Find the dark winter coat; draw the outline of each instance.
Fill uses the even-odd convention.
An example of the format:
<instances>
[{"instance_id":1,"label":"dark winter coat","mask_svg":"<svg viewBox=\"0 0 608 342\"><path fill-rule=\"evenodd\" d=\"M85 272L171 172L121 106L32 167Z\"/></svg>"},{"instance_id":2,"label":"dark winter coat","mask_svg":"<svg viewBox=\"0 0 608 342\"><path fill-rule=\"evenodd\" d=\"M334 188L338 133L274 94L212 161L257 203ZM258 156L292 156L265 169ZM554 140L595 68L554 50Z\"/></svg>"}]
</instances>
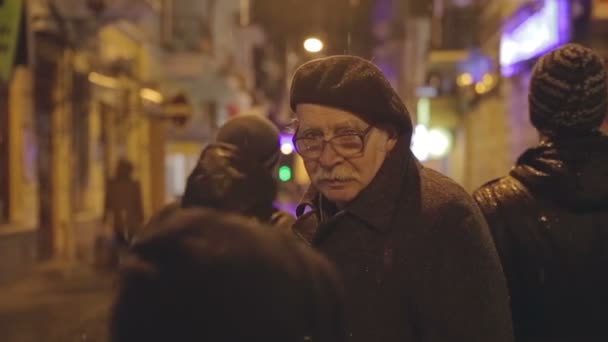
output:
<instances>
[{"instance_id":1,"label":"dark winter coat","mask_svg":"<svg viewBox=\"0 0 608 342\"><path fill-rule=\"evenodd\" d=\"M415 160L406 144L400 143L390 154L371 184L343 210L339 211L313 188L306 194L304 203L298 208L298 219L294 227L296 233L325 254L334 262L345 283L346 333L349 341L378 342L439 341L495 342L513 341L506 285L497 254L484 219L470 196L459 186L447 178L429 169L424 168Z\"/></svg>"},{"instance_id":2,"label":"dark winter coat","mask_svg":"<svg viewBox=\"0 0 608 342\"><path fill-rule=\"evenodd\" d=\"M343 342L342 315L342 288L330 264L322 257L294 239L292 235L274 233L269 227L233 214L207 209L182 209L171 214L136 241L121 263L121 285L113 310L111 329L113 342L304 342Z\"/></svg>"},{"instance_id":3,"label":"dark winter coat","mask_svg":"<svg viewBox=\"0 0 608 342\"><path fill-rule=\"evenodd\" d=\"M525 152L519 159L516 166L507 177L490 182L475 192L474 196L488 220L505 270L512 298L513 321L517 341L608 341L608 315L606 311L608 307L608 137L597 136L558 143L546 142Z\"/></svg>"}]
</instances>

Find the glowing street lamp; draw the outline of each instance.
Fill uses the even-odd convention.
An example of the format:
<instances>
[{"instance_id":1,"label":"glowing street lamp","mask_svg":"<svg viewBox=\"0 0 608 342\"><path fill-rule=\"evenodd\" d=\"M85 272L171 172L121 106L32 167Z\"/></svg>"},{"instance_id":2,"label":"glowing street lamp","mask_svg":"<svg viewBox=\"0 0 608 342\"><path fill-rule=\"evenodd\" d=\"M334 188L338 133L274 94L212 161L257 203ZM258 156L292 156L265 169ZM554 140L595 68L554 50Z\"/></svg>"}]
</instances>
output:
<instances>
[{"instance_id":1,"label":"glowing street lamp","mask_svg":"<svg viewBox=\"0 0 608 342\"><path fill-rule=\"evenodd\" d=\"M464 87L469 86L473 84L473 76L469 73L464 73L457 77L457 84L462 87Z\"/></svg>"},{"instance_id":2,"label":"glowing street lamp","mask_svg":"<svg viewBox=\"0 0 608 342\"><path fill-rule=\"evenodd\" d=\"M292 141L293 135L289 134L281 134L280 137L280 150L282 154L286 155L290 155L294 150L293 142Z\"/></svg>"},{"instance_id":3,"label":"glowing street lamp","mask_svg":"<svg viewBox=\"0 0 608 342\"><path fill-rule=\"evenodd\" d=\"M316 53L321 52L324 46L323 42L319 39L314 37L310 37L305 40L303 44L306 51L313 53Z\"/></svg>"},{"instance_id":4,"label":"glowing street lamp","mask_svg":"<svg viewBox=\"0 0 608 342\"><path fill-rule=\"evenodd\" d=\"M432 128L430 129L423 125L416 125L412 139L411 150L420 161L424 161L443 158L450 152L453 143L451 133L445 129L439 128Z\"/></svg>"}]
</instances>

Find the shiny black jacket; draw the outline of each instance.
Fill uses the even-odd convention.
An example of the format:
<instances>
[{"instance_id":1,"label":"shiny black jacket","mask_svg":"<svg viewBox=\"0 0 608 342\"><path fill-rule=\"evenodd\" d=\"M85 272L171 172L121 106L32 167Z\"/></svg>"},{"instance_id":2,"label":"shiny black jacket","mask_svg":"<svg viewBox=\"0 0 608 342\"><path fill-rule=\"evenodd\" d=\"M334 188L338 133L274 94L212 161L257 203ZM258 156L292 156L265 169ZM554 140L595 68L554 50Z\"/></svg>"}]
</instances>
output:
<instances>
[{"instance_id":1,"label":"shiny black jacket","mask_svg":"<svg viewBox=\"0 0 608 342\"><path fill-rule=\"evenodd\" d=\"M508 176L488 183L474 193L474 197L480 206L489 223L507 277L512 299L512 307L516 341L608 341L608 259L608 138L598 135L587 138L560 142L544 142L524 153Z\"/></svg>"},{"instance_id":2,"label":"shiny black jacket","mask_svg":"<svg viewBox=\"0 0 608 342\"><path fill-rule=\"evenodd\" d=\"M340 211L313 188L307 193L303 204L298 209L299 217L294 227L296 233L334 262L345 283L346 332L347 340L361 342L414 342L426 341L508 342L513 340L506 283L494 245L482 214L470 196L459 186L442 175L423 167L415 160L406 144L400 143L389 155L373 181L347 207Z\"/></svg>"}]
</instances>

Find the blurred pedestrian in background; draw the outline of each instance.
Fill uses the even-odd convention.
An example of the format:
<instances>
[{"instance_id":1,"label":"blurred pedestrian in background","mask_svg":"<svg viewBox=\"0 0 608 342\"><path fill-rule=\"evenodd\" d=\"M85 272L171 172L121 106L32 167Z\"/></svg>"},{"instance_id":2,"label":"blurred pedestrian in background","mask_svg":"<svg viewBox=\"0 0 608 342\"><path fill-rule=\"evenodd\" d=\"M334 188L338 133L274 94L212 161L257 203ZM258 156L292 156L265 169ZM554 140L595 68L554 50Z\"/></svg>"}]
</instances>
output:
<instances>
[{"instance_id":1,"label":"blurred pedestrian in background","mask_svg":"<svg viewBox=\"0 0 608 342\"><path fill-rule=\"evenodd\" d=\"M133 164L129 161L121 158L118 162L115 177L107 181L106 185L104 213L103 219L104 223L110 225L112 229L115 243L120 247L128 246L132 238L140 228L144 220L141 189L140 183L133 178Z\"/></svg>"}]
</instances>

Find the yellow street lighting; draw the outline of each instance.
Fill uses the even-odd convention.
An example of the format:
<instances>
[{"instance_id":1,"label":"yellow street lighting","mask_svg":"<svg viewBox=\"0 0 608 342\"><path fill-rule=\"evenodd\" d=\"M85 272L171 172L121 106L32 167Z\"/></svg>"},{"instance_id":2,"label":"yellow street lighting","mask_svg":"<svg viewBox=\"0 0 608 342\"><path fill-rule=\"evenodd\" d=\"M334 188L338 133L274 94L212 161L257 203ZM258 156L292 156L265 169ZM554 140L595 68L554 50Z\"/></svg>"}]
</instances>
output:
<instances>
[{"instance_id":1,"label":"yellow street lighting","mask_svg":"<svg viewBox=\"0 0 608 342\"><path fill-rule=\"evenodd\" d=\"M457 84L462 87L464 87L469 86L473 84L473 76L469 73L464 73L457 77Z\"/></svg>"},{"instance_id":2,"label":"yellow street lighting","mask_svg":"<svg viewBox=\"0 0 608 342\"><path fill-rule=\"evenodd\" d=\"M487 73L483 76L482 81L486 86L490 88L495 84L496 80L496 78L492 75L488 73Z\"/></svg>"},{"instance_id":3,"label":"yellow street lighting","mask_svg":"<svg viewBox=\"0 0 608 342\"><path fill-rule=\"evenodd\" d=\"M475 87L475 91L479 94L484 94L488 92L489 91L489 87L487 86L482 82L478 82Z\"/></svg>"},{"instance_id":4,"label":"yellow street lighting","mask_svg":"<svg viewBox=\"0 0 608 342\"><path fill-rule=\"evenodd\" d=\"M163 95L159 92L155 90L148 88L142 88L140 91L140 95L142 98L155 103L159 104L163 102Z\"/></svg>"},{"instance_id":5,"label":"yellow street lighting","mask_svg":"<svg viewBox=\"0 0 608 342\"><path fill-rule=\"evenodd\" d=\"M118 88L119 84L119 82L116 78L108 76L95 72L91 72L88 77L88 78L90 82L103 87L110 88Z\"/></svg>"},{"instance_id":6,"label":"yellow street lighting","mask_svg":"<svg viewBox=\"0 0 608 342\"><path fill-rule=\"evenodd\" d=\"M319 39L314 37L309 37L311 38L307 38L304 42L303 45L306 51L313 53L316 53L321 52L324 46L323 42Z\"/></svg>"}]
</instances>

